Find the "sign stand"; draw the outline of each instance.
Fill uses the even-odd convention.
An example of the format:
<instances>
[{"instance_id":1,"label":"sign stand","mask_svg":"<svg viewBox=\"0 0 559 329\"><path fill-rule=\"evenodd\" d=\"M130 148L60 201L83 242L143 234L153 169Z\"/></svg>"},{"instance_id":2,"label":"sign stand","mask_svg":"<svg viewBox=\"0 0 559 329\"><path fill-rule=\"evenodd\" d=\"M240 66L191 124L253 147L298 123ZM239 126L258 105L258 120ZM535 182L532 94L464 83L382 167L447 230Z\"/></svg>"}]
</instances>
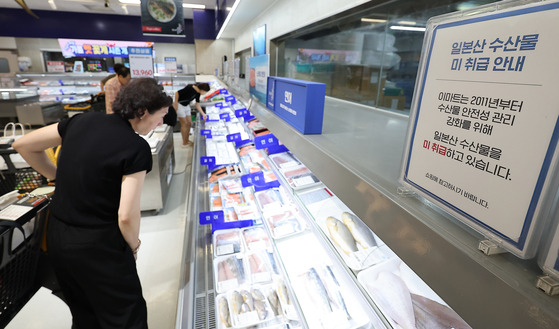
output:
<instances>
[{"instance_id":1,"label":"sign stand","mask_svg":"<svg viewBox=\"0 0 559 329\"><path fill-rule=\"evenodd\" d=\"M547 294L551 296L559 295L559 282L547 275L546 275L538 277L536 287L542 290Z\"/></svg>"}]
</instances>

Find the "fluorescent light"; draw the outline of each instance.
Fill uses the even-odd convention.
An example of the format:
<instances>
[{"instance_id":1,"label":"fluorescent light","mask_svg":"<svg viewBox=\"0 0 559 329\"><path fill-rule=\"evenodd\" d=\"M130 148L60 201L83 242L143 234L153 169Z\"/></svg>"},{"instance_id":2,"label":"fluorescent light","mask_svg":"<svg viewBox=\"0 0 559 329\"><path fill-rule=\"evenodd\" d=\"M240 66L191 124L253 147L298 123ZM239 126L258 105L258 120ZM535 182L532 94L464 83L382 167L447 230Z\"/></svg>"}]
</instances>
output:
<instances>
[{"instance_id":1,"label":"fluorescent light","mask_svg":"<svg viewBox=\"0 0 559 329\"><path fill-rule=\"evenodd\" d=\"M418 24L414 21L398 21L398 24L407 25L416 25Z\"/></svg>"},{"instance_id":2,"label":"fluorescent light","mask_svg":"<svg viewBox=\"0 0 559 329\"><path fill-rule=\"evenodd\" d=\"M226 11L231 11L232 8L230 7L226 7Z\"/></svg>"},{"instance_id":3,"label":"fluorescent light","mask_svg":"<svg viewBox=\"0 0 559 329\"><path fill-rule=\"evenodd\" d=\"M183 8L200 9L204 10L206 6L204 5L197 4L183 3Z\"/></svg>"},{"instance_id":4,"label":"fluorescent light","mask_svg":"<svg viewBox=\"0 0 559 329\"><path fill-rule=\"evenodd\" d=\"M423 27L419 27L401 26L390 26L390 29L396 30L413 31L418 31L423 32L427 29Z\"/></svg>"},{"instance_id":5,"label":"fluorescent light","mask_svg":"<svg viewBox=\"0 0 559 329\"><path fill-rule=\"evenodd\" d=\"M56 10L57 10L56 3L55 5L54 0L48 0L49 6L50 4L51 9Z\"/></svg>"},{"instance_id":6,"label":"fluorescent light","mask_svg":"<svg viewBox=\"0 0 559 329\"><path fill-rule=\"evenodd\" d=\"M216 40L220 39L220 38L226 27L230 19L233 15L239 4L241 0L236 0L231 10L227 16L216 38Z\"/></svg>"},{"instance_id":7,"label":"fluorescent light","mask_svg":"<svg viewBox=\"0 0 559 329\"><path fill-rule=\"evenodd\" d=\"M1 90L0 88L0 92L11 92L24 91L28 91L28 89L11 88L2 88Z\"/></svg>"},{"instance_id":8,"label":"fluorescent light","mask_svg":"<svg viewBox=\"0 0 559 329\"><path fill-rule=\"evenodd\" d=\"M379 23L383 23L387 21L384 19L380 19L366 18L362 18L361 20L362 22Z\"/></svg>"},{"instance_id":9,"label":"fluorescent light","mask_svg":"<svg viewBox=\"0 0 559 329\"><path fill-rule=\"evenodd\" d=\"M121 6L126 15L130 14L129 13L127 9L126 5L123 5Z\"/></svg>"},{"instance_id":10,"label":"fluorescent light","mask_svg":"<svg viewBox=\"0 0 559 329\"><path fill-rule=\"evenodd\" d=\"M120 3L129 4L141 5L140 4L140 0L119 0Z\"/></svg>"}]
</instances>

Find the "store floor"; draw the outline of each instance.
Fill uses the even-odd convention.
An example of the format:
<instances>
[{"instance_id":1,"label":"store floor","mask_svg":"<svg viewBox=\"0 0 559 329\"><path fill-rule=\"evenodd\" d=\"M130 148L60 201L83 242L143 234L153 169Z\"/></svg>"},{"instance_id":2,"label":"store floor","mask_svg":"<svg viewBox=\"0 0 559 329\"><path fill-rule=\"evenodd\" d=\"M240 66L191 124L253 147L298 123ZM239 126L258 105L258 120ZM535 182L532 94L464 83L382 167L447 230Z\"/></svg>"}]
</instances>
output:
<instances>
[{"instance_id":1,"label":"store floor","mask_svg":"<svg viewBox=\"0 0 559 329\"><path fill-rule=\"evenodd\" d=\"M164 208L157 215L147 212L142 214L140 237L142 245L138 255L137 266L143 289L143 295L147 302L149 327L160 329L174 329L175 325L180 273L184 240L184 231L186 216L186 190L190 176L191 148L181 148L181 142L180 133L174 133L174 137L176 168L173 176L167 201ZM55 296L47 288L41 288L8 325L6 329L71 329L71 314L65 303Z\"/></svg>"}]
</instances>

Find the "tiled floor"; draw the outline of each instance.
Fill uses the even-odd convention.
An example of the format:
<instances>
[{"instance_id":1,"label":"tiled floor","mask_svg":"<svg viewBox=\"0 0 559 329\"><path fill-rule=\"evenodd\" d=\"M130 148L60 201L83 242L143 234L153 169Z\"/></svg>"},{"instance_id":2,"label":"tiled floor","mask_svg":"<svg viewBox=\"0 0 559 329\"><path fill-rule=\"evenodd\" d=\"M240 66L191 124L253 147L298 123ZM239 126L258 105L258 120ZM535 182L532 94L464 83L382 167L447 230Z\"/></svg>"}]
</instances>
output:
<instances>
[{"instance_id":1,"label":"tiled floor","mask_svg":"<svg viewBox=\"0 0 559 329\"><path fill-rule=\"evenodd\" d=\"M155 215L148 213L142 214L140 237L142 241L142 246L138 256L137 264L139 275L142 283L144 298L147 300L149 327L157 329L174 329L175 325L180 271L182 261L186 215L186 196L189 177L188 173L191 159L191 148L181 148L180 133L174 133L176 167L172 180L169 195L164 208L159 214ZM8 325L6 329L71 329L71 316L67 305L45 288L41 288L27 304Z\"/></svg>"}]
</instances>

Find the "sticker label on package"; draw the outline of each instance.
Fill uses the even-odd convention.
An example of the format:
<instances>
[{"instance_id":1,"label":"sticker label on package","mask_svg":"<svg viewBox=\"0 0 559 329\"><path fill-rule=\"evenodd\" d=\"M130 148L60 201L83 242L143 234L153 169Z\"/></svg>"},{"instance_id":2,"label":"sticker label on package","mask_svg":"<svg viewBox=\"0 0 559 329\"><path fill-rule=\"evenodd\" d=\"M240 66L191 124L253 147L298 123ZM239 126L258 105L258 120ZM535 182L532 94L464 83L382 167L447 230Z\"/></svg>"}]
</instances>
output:
<instances>
[{"instance_id":1,"label":"sticker label on package","mask_svg":"<svg viewBox=\"0 0 559 329\"><path fill-rule=\"evenodd\" d=\"M227 244L225 245L221 245L216 248L216 254L219 255L223 255L230 254L234 253L235 249L234 248L234 244Z\"/></svg>"},{"instance_id":2,"label":"sticker label on package","mask_svg":"<svg viewBox=\"0 0 559 329\"><path fill-rule=\"evenodd\" d=\"M243 327L260 322L261 322L256 311L251 311L253 312L242 313L238 314L237 316L238 324L237 322L237 327Z\"/></svg>"},{"instance_id":3,"label":"sticker label on package","mask_svg":"<svg viewBox=\"0 0 559 329\"><path fill-rule=\"evenodd\" d=\"M307 185L315 183L315 182L311 175L307 175L299 178L293 178L293 182L296 187Z\"/></svg>"},{"instance_id":4,"label":"sticker label on package","mask_svg":"<svg viewBox=\"0 0 559 329\"><path fill-rule=\"evenodd\" d=\"M267 282L271 281L271 273L269 272L259 272L261 273L256 273L252 274L252 282L259 282L259 283L263 282Z\"/></svg>"},{"instance_id":5,"label":"sticker label on package","mask_svg":"<svg viewBox=\"0 0 559 329\"><path fill-rule=\"evenodd\" d=\"M218 287L220 292L223 292L235 289L237 288L239 284L237 278L229 280L218 282Z\"/></svg>"}]
</instances>

